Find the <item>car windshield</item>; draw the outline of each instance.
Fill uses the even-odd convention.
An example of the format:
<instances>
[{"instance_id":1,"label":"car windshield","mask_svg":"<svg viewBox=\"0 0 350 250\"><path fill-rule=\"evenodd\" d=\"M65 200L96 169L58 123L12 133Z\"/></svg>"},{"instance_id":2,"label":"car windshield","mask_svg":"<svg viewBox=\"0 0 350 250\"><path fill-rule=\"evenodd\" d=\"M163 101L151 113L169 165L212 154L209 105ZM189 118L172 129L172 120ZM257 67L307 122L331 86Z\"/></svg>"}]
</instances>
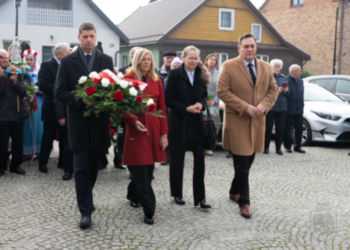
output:
<instances>
[{"instance_id":1,"label":"car windshield","mask_svg":"<svg viewBox=\"0 0 350 250\"><path fill-rule=\"evenodd\" d=\"M304 96L304 100L307 101L323 101L340 102L344 102L339 97L325 89L314 84L307 83L303 86L305 87Z\"/></svg>"}]
</instances>

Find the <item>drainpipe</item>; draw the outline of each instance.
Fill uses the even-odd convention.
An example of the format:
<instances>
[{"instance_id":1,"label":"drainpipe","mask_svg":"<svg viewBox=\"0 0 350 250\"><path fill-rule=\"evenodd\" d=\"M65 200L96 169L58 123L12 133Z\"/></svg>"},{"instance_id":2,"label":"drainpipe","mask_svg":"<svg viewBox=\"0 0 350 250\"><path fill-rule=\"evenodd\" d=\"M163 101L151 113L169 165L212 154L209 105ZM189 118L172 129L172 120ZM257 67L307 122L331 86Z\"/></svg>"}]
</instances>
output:
<instances>
[{"instance_id":1,"label":"drainpipe","mask_svg":"<svg viewBox=\"0 0 350 250\"><path fill-rule=\"evenodd\" d=\"M114 57L115 61L115 66L117 66L117 57L118 53L119 53L129 48L129 46L126 46L126 47L122 49L115 52L115 59Z\"/></svg>"},{"instance_id":2,"label":"drainpipe","mask_svg":"<svg viewBox=\"0 0 350 250\"><path fill-rule=\"evenodd\" d=\"M340 44L339 61L339 70L338 74L341 74L342 68L342 61L343 47L343 43L344 27L345 11L345 1L342 1L342 6L341 23L341 29L340 40Z\"/></svg>"},{"instance_id":3,"label":"drainpipe","mask_svg":"<svg viewBox=\"0 0 350 250\"><path fill-rule=\"evenodd\" d=\"M333 63L333 67L332 74L335 75L336 65L336 59L337 43L337 34L338 30L337 29L338 21L339 11L339 7L337 7L336 11L336 15L335 32L334 49Z\"/></svg>"}]
</instances>

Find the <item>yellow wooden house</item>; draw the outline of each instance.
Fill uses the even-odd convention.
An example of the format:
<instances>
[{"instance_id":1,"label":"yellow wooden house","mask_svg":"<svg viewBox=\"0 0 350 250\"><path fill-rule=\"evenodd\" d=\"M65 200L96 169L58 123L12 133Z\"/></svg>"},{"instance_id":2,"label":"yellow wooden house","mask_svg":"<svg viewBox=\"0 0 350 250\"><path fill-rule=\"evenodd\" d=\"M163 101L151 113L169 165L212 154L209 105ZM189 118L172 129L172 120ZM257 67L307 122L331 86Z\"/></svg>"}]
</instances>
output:
<instances>
[{"instance_id":1,"label":"yellow wooden house","mask_svg":"<svg viewBox=\"0 0 350 250\"><path fill-rule=\"evenodd\" d=\"M120 24L118 26L126 35L129 39L130 45L121 47L120 58L121 66L125 66L129 63L128 58L128 51L135 46L139 46L147 48L151 50L158 66L162 66L162 61L163 53L168 50L174 51L180 55L184 47L191 45L197 46L201 51L201 58L204 59L208 54L213 53L217 54L219 59L219 69L223 62L234 57L238 56L237 45L238 38L243 34L250 33L254 35L258 43L258 48L257 57L268 62L275 58L282 59L285 63L284 72L287 73L289 65L296 63L302 65L308 60L310 60L310 56L284 40L255 7L249 0L158 0L141 7L137 10Z\"/></svg>"}]
</instances>

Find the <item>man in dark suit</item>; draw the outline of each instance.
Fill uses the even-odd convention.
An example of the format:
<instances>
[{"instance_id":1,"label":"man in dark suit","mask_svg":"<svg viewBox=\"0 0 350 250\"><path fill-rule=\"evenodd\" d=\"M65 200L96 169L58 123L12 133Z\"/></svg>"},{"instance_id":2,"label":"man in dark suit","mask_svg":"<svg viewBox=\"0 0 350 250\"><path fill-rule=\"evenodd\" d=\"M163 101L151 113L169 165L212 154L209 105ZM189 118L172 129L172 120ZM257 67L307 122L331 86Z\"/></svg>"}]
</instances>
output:
<instances>
[{"instance_id":1,"label":"man in dark suit","mask_svg":"<svg viewBox=\"0 0 350 250\"><path fill-rule=\"evenodd\" d=\"M98 173L98 165L103 154L111 145L110 138L109 113L100 113L99 118L93 114L84 118L84 111L89 103L77 98L75 93L72 93L75 89L81 76L87 76L93 71L99 72L105 69L113 71L114 67L112 58L96 49L95 45L97 36L94 24L90 22L84 22L79 27L79 33L78 38L80 42L79 48L71 54L62 58L57 77L55 97L57 101L61 102L67 106L68 120L69 143L74 156L74 161L73 165L78 207L82 216L80 222L80 228L88 228L91 224L91 214L94 209L93 200L93 189Z\"/></svg>"},{"instance_id":2,"label":"man in dark suit","mask_svg":"<svg viewBox=\"0 0 350 250\"><path fill-rule=\"evenodd\" d=\"M38 76L38 84L39 88L44 94L41 119L44 123L44 128L41 145L42 145L40 153L39 164L39 172L48 173L47 166L48 160L52 149L52 145L56 135L56 131L59 130L60 138L59 146L60 150L58 167L63 166L65 173L62 180L70 180L72 177L72 160L70 164L64 164L64 135L65 119L58 119L55 111L54 102L54 97L53 95L55 82L61 58L69 53L69 48L67 44L63 43L60 43L55 46L54 56L50 59L42 63ZM69 158L72 158L70 153Z\"/></svg>"}]
</instances>

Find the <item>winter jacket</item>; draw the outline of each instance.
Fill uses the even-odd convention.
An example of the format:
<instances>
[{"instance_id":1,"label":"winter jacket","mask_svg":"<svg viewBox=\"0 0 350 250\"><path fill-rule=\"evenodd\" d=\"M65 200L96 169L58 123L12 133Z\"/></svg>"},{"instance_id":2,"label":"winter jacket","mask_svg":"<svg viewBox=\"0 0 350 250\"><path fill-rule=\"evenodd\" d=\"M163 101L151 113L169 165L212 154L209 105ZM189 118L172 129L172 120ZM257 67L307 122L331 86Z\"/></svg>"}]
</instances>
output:
<instances>
[{"instance_id":1,"label":"winter jacket","mask_svg":"<svg viewBox=\"0 0 350 250\"><path fill-rule=\"evenodd\" d=\"M13 84L9 79L9 75L6 71L0 78L0 118L0 122L6 122L21 121L28 117L28 113L25 107L23 99L26 95L26 90L24 84L23 76L21 75L18 76L17 84ZM19 99L19 113L17 104L18 106L17 95Z\"/></svg>"},{"instance_id":2,"label":"winter jacket","mask_svg":"<svg viewBox=\"0 0 350 250\"><path fill-rule=\"evenodd\" d=\"M294 115L298 115L303 114L304 102L304 89L303 80L300 78L294 78L289 75L287 76L288 84L288 88L290 93L287 97L287 105L288 109L287 110L287 114Z\"/></svg>"},{"instance_id":3,"label":"winter jacket","mask_svg":"<svg viewBox=\"0 0 350 250\"><path fill-rule=\"evenodd\" d=\"M278 112L287 111L288 107L287 106L287 97L290 93L289 89L288 91L284 92L285 91L280 92L278 97L274 105L271 109L270 111ZM283 74L275 75L274 73L274 77L276 82L276 86L278 87L282 87L282 84L286 82L287 82L287 76L286 78Z\"/></svg>"}]
</instances>

